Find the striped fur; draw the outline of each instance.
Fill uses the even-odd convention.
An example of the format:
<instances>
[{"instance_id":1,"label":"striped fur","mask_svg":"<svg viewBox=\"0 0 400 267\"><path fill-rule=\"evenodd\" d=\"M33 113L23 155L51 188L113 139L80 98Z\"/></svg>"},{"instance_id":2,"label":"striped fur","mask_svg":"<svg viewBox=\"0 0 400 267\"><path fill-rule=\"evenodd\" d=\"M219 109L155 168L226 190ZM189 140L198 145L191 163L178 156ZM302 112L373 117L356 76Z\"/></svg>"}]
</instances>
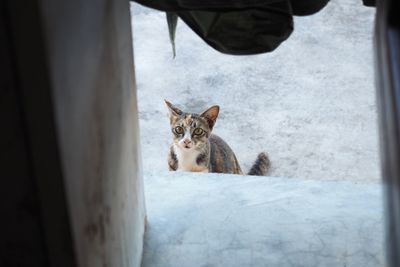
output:
<instances>
[{"instance_id":1,"label":"striped fur","mask_svg":"<svg viewBox=\"0 0 400 267\"><path fill-rule=\"evenodd\" d=\"M248 175L266 176L268 170L270 166L270 161L266 153L263 152L259 154L256 160L248 173Z\"/></svg>"},{"instance_id":2,"label":"striped fur","mask_svg":"<svg viewBox=\"0 0 400 267\"><path fill-rule=\"evenodd\" d=\"M219 173L243 174L242 170L234 153L227 143L221 138L211 132L215 124L219 111L219 107L214 105L201 114L183 112L178 108L167 101L165 101L170 113L170 120L171 130L173 134L173 142L170 148L168 160L169 170L174 171L208 172ZM260 153L247 175L266 175L270 162L266 153Z\"/></svg>"}]
</instances>

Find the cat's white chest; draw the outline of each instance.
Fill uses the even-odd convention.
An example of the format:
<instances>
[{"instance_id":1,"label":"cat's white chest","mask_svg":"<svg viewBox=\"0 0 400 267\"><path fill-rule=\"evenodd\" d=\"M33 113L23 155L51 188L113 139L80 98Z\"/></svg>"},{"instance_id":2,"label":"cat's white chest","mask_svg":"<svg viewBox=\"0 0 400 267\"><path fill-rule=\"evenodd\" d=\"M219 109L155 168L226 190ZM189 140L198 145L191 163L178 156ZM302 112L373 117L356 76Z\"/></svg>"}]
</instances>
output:
<instances>
[{"instance_id":1,"label":"cat's white chest","mask_svg":"<svg viewBox=\"0 0 400 267\"><path fill-rule=\"evenodd\" d=\"M199 152L195 150L184 150L177 146L174 146L174 151L176 155L178 162L178 166L177 171L206 172L208 172L208 169L204 166L199 166L197 163L197 159L200 153L201 152Z\"/></svg>"}]
</instances>

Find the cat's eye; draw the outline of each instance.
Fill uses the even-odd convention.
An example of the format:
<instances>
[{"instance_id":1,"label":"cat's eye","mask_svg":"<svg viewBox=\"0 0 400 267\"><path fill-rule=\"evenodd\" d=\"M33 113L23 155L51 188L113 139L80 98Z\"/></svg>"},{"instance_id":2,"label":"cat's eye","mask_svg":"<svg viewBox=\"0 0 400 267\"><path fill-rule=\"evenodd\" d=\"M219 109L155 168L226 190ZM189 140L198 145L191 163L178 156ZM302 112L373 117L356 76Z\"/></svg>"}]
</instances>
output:
<instances>
[{"instance_id":1,"label":"cat's eye","mask_svg":"<svg viewBox=\"0 0 400 267\"><path fill-rule=\"evenodd\" d=\"M196 128L193 133L195 135L202 135L204 131L204 130L200 128Z\"/></svg>"},{"instance_id":2,"label":"cat's eye","mask_svg":"<svg viewBox=\"0 0 400 267\"><path fill-rule=\"evenodd\" d=\"M184 129L180 126L178 126L174 128L174 132L177 134L183 134L184 133Z\"/></svg>"}]
</instances>

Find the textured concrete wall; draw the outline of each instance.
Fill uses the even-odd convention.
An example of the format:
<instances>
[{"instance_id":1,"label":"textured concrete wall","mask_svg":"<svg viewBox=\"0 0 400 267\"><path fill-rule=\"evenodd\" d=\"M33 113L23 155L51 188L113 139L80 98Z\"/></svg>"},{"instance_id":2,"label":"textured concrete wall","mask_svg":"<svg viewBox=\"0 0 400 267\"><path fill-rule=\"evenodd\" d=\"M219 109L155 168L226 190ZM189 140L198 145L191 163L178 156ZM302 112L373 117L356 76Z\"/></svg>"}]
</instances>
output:
<instances>
[{"instance_id":1,"label":"textured concrete wall","mask_svg":"<svg viewBox=\"0 0 400 267\"><path fill-rule=\"evenodd\" d=\"M176 56L173 60L164 13L132 4L136 59L140 119L145 170L167 170L166 159L171 138L166 109L162 99L166 98L186 111L201 112L213 104L220 104L220 114L213 131L221 137L231 146L244 170L248 170L259 152L263 150L268 152L272 162L270 176L310 179L334 179L367 181L380 179L378 164L378 145L372 51L372 34L375 9L363 6L361 1L336 0L330 2L322 11L312 16L295 17L295 30L288 40L273 52L254 56L232 56L221 54L210 47L181 21L179 21L176 36Z\"/></svg>"},{"instance_id":2,"label":"textured concrete wall","mask_svg":"<svg viewBox=\"0 0 400 267\"><path fill-rule=\"evenodd\" d=\"M175 172L145 172L146 185L145 189L149 223L145 238L143 267L175 267L179 266L202 267L266 267L381 267L386 266L384 255L384 229L382 189L378 182L362 183L351 181L329 181L231 175L210 173L206 174Z\"/></svg>"},{"instance_id":3,"label":"textured concrete wall","mask_svg":"<svg viewBox=\"0 0 400 267\"><path fill-rule=\"evenodd\" d=\"M122 0L79 1L43 0L41 10L45 27L44 32L48 47L48 55L56 114L56 119L69 205L72 220L73 234L79 266L140 266L144 225L144 206L139 154L138 123L133 71L133 62L129 2Z\"/></svg>"}]
</instances>

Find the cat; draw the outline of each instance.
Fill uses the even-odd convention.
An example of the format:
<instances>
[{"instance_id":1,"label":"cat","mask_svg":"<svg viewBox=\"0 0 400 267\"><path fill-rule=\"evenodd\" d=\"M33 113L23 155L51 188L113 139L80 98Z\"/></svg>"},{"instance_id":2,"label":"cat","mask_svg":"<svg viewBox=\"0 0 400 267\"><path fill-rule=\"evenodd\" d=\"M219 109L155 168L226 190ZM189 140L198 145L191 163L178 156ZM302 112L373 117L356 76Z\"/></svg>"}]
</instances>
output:
<instances>
[{"instance_id":1,"label":"cat","mask_svg":"<svg viewBox=\"0 0 400 267\"><path fill-rule=\"evenodd\" d=\"M187 171L194 172L239 174L244 175L233 151L223 139L212 133L213 128L216 122L219 112L219 106L215 105L200 114L184 112L166 100L164 100L169 111L170 124L173 136L173 142L170 148L168 159L169 171ZM270 166L270 162L266 153L262 152L258 156L255 162L247 174L252 175L265 176Z\"/></svg>"}]
</instances>

